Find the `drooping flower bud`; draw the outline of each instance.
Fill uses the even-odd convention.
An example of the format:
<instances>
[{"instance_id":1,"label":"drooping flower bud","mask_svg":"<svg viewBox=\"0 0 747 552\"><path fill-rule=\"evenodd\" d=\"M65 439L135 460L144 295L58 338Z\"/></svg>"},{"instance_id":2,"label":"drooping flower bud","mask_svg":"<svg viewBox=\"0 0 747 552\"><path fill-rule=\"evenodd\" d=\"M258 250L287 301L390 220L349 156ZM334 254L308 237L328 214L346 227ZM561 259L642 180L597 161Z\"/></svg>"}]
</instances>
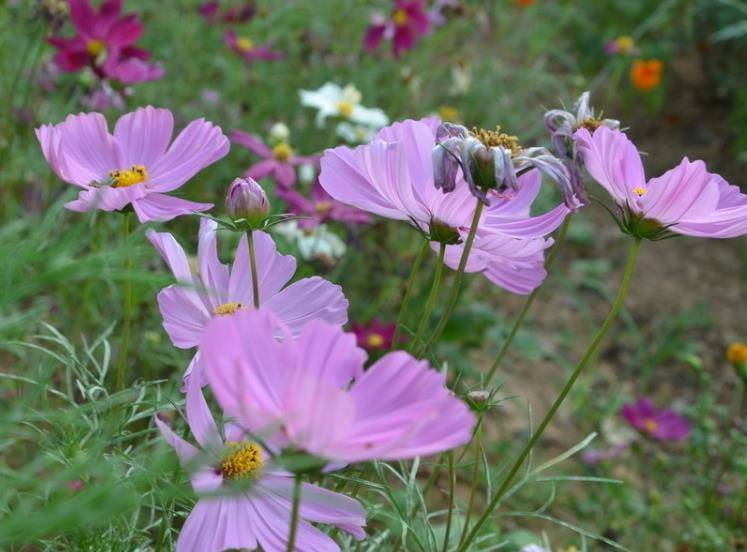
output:
<instances>
[{"instance_id":1,"label":"drooping flower bud","mask_svg":"<svg viewBox=\"0 0 747 552\"><path fill-rule=\"evenodd\" d=\"M257 227L267 216L270 209L270 204L265 192L259 184L253 178L238 178L233 181L229 187L226 199L226 209L229 215L234 221L244 219L250 227Z\"/></svg>"}]
</instances>

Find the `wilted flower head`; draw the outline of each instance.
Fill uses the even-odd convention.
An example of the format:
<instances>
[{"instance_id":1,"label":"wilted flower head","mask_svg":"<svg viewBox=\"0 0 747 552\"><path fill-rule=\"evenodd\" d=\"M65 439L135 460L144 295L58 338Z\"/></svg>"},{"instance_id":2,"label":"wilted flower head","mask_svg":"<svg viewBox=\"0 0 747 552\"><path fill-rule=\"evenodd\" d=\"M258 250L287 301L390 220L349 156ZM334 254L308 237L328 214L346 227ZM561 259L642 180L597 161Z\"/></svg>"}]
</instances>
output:
<instances>
[{"instance_id":1,"label":"wilted flower head","mask_svg":"<svg viewBox=\"0 0 747 552\"><path fill-rule=\"evenodd\" d=\"M253 178L238 178L233 181L229 187L226 199L226 209L229 215L233 219L246 219L251 226L255 226L265 219L269 212L270 208L270 204L266 194L262 187Z\"/></svg>"},{"instance_id":2,"label":"wilted flower head","mask_svg":"<svg viewBox=\"0 0 747 552\"><path fill-rule=\"evenodd\" d=\"M692 162L686 158L676 167L659 177L646 180L641 157L636 147L624 133L601 126L592 133L583 126L573 136L588 173L612 196L621 213L620 225L625 232L640 238L656 240L674 233L700 237L728 238L747 234L747 195L741 193L738 187L730 185L720 176L707 171L705 163L699 160Z\"/></svg>"},{"instance_id":3,"label":"wilted flower head","mask_svg":"<svg viewBox=\"0 0 747 552\"><path fill-rule=\"evenodd\" d=\"M189 472L190 481L199 498L180 531L175 552L222 552L228 549L255 549L259 546L266 551L282 551L286 548L293 498L293 475L274 464L272 455L236 424L225 423L221 434L199 386L187 386L186 416L189 427L200 448L181 438L165 423L156 416L155 422L163 437L176 453L183 468ZM297 544L299 550L340 550L333 539L312 526L310 522L334 525L358 539L364 539L365 509L355 500L311 484L302 483Z\"/></svg>"},{"instance_id":4,"label":"wilted flower head","mask_svg":"<svg viewBox=\"0 0 747 552\"><path fill-rule=\"evenodd\" d=\"M379 13L373 14L371 24L367 30L362 43L368 52L375 50L383 40L391 40L394 57L399 57L403 52L413 48L418 38L430 34L432 23L430 15L425 8L425 3L421 0L395 0L392 12L388 18Z\"/></svg>"},{"instance_id":5,"label":"wilted flower head","mask_svg":"<svg viewBox=\"0 0 747 552\"><path fill-rule=\"evenodd\" d=\"M388 124L388 117L381 109L364 107L360 103L362 99L362 94L354 85L348 84L343 88L334 83L328 82L316 91L300 90L301 105L317 108L316 124L322 127L328 117L335 117L372 128L378 129Z\"/></svg>"},{"instance_id":6,"label":"wilted flower head","mask_svg":"<svg viewBox=\"0 0 747 552\"><path fill-rule=\"evenodd\" d=\"M550 136L555 153L564 163L568 172L570 188L562 189L567 206L572 209L588 204L588 198L583 185L583 178L582 174L583 164L572 135L580 128L586 128L592 133L602 125L616 131L620 126L620 122L613 119L602 119L596 116L594 111L589 102L590 94L587 90L579 98L574 105L572 112L561 109L550 110L545 115L545 124Z\"/></svg>"},{"instance_id":7,"label":"wilted flower head","mask_svg":"<svg viewBox=\"0 0 747 552\"><path fill-rule=\"evenodd\" d=\"M687 439L691 431L691 425L687 420L672 410L668 409L657 409L651 400L647 398L639 398L635 404L624 404L621 410L621 415L634 429L655 440L662 441L674 441Z\"/></svg>"}]
</instances>

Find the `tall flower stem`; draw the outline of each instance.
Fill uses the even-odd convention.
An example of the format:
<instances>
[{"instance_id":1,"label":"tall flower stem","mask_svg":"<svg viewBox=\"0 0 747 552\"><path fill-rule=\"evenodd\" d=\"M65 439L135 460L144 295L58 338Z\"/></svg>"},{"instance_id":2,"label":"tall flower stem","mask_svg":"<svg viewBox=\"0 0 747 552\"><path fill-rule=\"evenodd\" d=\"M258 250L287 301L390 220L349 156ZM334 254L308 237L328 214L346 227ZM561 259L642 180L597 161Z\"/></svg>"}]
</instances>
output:
<instances>
[{"instance_id":1,"label":"tall flower stem","mask_svg":"<svg viewBox=\"0 0 747 552\"><path fill-rule=\"evenodd\" d=\"M470 521L474 506L474 502L477 492L478 482L480 470L480 463L482 452L483 443L482 438L482 426L480 422L475 432L474 445L475 455L472 478L467 508L461 533L459 544L461 545L466 537Z\"/></svg>"},{"instance_id":2,"label":"tall flower stem","mask_svg":"<svg viewBox=\"0 0 747 552\"><path fill-rule=\"evenodd\" d=\"M259 308L260 301L258 277L255 247L253 236L253 230L247 230L247 235L252 282L253 298L253 305L255 309Z\"/></svg>"},{"instance_id":3,"label":"tall flower stem","mask_svg":"<svg viewBox=\"0 0 747 552\"><path fill-rule=\"evenodd\" d=\"M395 329L392 341L391 349L393 349L399 341L401 330L401 326L412 289L421 265L429 248L429 242L424 240L412 266L406 285L404 294L397 318Z\"/></svg>"},{"instance_id":4,"label":"tall flower stem","mask_svg":"<svg viewBox=\"0 0 747 552\"><path fill-rule=\"evenodd\" d=\"M429 321L438 296L443 272L445 251L446 247L446 243L441 243L439 250L438 259L431 288L423 310L413 343L414 348L420 347L425 336Z\"/></svg>"},{"instance_id":5,"label":"tall flower stem","mask_svg":"<svg viewBox=\"0 0 747 552\"><path fill-rule=\"evenodd\" d=\"M477 230L484 206L482 202L478 199L469 231L458 267L450 296L447 303L446 309L432 335L420 350L417 356L421 357L426 355L433 344L437 341L451 316L457 304L461 288L464 273Z\"/></svg>"},{"instance_id":6,"label":"tall flower stem","mask_svg":"<svg viewBox=\"0 0 747 552\"><path fill-rule=\"evenodd\" d=\"M446 525L442 550L444 552L448 550L449 539L451 531L455 496L456 476L456 472L454 454L453 449L447 452L449 480L449 488L448 505Z\"/></svg>"},{"instance_id":7,"label":"tall flower stem","mask_svg":"<svg viewBox=\"0 0 747 552\"><path fill-rule=\"evenodd\" d=\"M534 289L527 298L508 335L497 355L486 376L484 386L488 387L498 368L503 360L524 320L541 287ZM570 216L567 216L560 228L553 246L545 264L545 271L549 271L565 241L570 220Z\"/></svg>"},{"instance_id":8,"label":"tall flower stem","mask_svg":"<svg viewBox=\"0 0 747 552\"><path fill-rule=\"evenodd\" d=\"M123 321L118 363L116 378L116 390L119 391L123 390L125 386L126 372L132 313L133 294L132 285L132 260L130 250L129 238L131 233L131 222L132 212L128 211L123 214L123 239L125 247L124 260L124 274L125 276L123 294Z\"/></svg>"},{"instance_id":9,"label":"tall flower stem","mask_svg":"<svg viewBox=\"0 0 747 552\"><path fill-rule=\"evenodd\" d=\"M612 325L621 309L629 289L641 242L641 238L635 238L630 250L622 281L617 295L610 311L584 354L551 407L508 471L501 484L485 510L459 548L458 552L466 551L482 526L488 519L501 500L509 489L513 479L521 468L532 449L538 441L584 369L594 356L601 342Z\"/></svg>"},{"instance_id":10,"label":"tall flower stem","mask_svg":"<svg viewBox=\"0 0 747 552\"><path fill-rule=\"evenodd\" d=\"M289 529L289 534L286 551L289 552L294 552L296 539L299 516L302 482L302 478L301 474L296 474L294 482L292 508Z\"/></svg>"}]
</instances>

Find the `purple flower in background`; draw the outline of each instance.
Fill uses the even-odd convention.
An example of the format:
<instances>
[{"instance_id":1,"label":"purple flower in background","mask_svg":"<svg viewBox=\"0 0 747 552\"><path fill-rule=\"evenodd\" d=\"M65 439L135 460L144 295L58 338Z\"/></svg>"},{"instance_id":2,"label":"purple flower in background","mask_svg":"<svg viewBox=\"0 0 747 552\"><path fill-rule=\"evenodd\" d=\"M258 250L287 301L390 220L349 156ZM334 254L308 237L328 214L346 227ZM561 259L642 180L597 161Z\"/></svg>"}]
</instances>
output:
<instances>
[{"instance_id":1,"label":"purple flower in background","mask_svg":"<svg viewBox=\"0 0 747 552\"><path fill-rule=\"evenodd\" d=\"M250 64L259 59L269 61L281 59L284 57L284 53L272 49L269 44L257 44L252 40L242 36L238 36L234 31L230 30L224 33L224 42L228 47L243 58L246 62Z\"/></svg>"},{"instance_id":2,"label":"purple flower in background","mask_svg":"<svg viewBox=\"0 0 747 552\"><path fill-rule=\"evenodd\" d=\"M298 156L287 141L278 141L274 146L270 147L259 136L235 129L230 135L231 140L251 151L263 159L249 167L245 172L245 176L257 180L267 177L273 178L278 185L287 189L294 185L297 179L295 167L304 164L314 164L317 160L317 156Z\"/></svg>"},{"instance_id":3,"label":"purple flower in background","mask_svg":"<svg viewBox=\"0 0 747 552\"><path fill-rule=\"evenodd\" d=\"M250 0L245 0L237 3L239 4L226 7L221 7L221 2L218 0L210 0L200 4L197 9L199 14L211 25L221 22L226 23L242 23L247 22L253 18L257 11L255 2Z\"/></svg>"},{"instance_id":4,"label":"purple flower in background","mask_svg":"<svg viewBox=\"0 0 747 552\"><path fill-rule=\"evenodd\" d=\"M675 441L687 439L691 431L691 424L684 418L671 409L657 409L651 399L645 398L640 398L633 404L624 404L621 409L621 416L635 429L641 433L655 440L662 441Z\"/></svg>"},{"instance_id":5,"label":"purple flower in background","mask_svg":"<svg viewBox=\"0 0 747 552\"><path fill-rule=\"evenodd\" d=\"M188 471L193 489L200 497L181 529L176 546L176 552L221 552L228 549L256 549L259 545L264 551L281 552L286 549L293 497L293 475L272 465L272 457L260 444L255 442L237 425L228 422L224 426L225 439L221 434L199 386L190 384L187 389L186 408L187 423L200 449L178 436L166 423L155 417L155 422L163 437L175 451L182 466ZM323 532L313 526L310 522L334 525L358 539L364 539L365 509L355 500L311 484L302 483L297 540L298 550L322 550L339 551L337 544ZM250 483L239 488L232 484L242 480Z\"/></svg>"},{"instance_id":6,"label":"purple flower in background","mask_svg":"<svg viewBox=\"0 0 747 552\"><path fill-rule=\"evenodd\" d=\"M393 10L388 18L379 13L373 15L371 24L366 32L363 40L364 46L368 52L375 50L383 40L391 40L395 57L399 57L402 53L413 48L418 37L430 34L432 22L430 14L426 11L424 2L420 0L395 0Z\"/></svg>"},{"instance_id":7,"label":"purple flower in background","mask_svg":"<svg viewBox=\"0 0 747 552\"><path fill-rule=\"evenodd\" d=\"M351 330L356 336L358 346L370 352L375 351L387 351L392 348L396 325L392 323L385 323L378 319L373 319L365 324L356 323L352 325Z\"/></svg>"},{"instance_id":8,"label":"purple flower in background","mask_svg":"<svg viewBox=\"0 0 747 552\"><path fill-rule=\"evenodd\" d=\"M286 203L291 213L303 217L298 220L299 227L306 229L312 229L330 220L354 224L366 224L372 222L372 217L366 212L338 201L331 197L315 179L308 198L294 189L287 189L279 188L276 192L277 196Z\"/></svg>"}]
</instances>

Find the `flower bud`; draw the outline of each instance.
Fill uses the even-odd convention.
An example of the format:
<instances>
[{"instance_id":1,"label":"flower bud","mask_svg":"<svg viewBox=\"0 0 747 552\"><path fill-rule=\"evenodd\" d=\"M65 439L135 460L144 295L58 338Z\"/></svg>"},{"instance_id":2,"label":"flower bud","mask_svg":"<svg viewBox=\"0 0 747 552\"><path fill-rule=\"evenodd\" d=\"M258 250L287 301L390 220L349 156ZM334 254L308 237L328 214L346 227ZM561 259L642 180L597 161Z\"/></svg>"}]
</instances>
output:
<instances>
[{"instance_id":1,"label":"flower bud","mask_svg":"<svg viewBox=\"0 0 747 552\"><path fill-rule=\"evenodd\" d=\"M264 191L258 183L253 178L237 178L230 185L226 198L226 209L230 217L234 220L245 219L250 226L254 227L258 225L265 219L269 212L270 208L270 203Z\"/></svg>"},{"instance_id":2,"label":"flower bud","mask_svg":"<svg viewBox=\"0 0 747 552\"><path fill-rule=\"evenodd\" d=\"M287 142L290 137L290 131L287 125L281 122L276 122L278 123L273 124L269 132L270 139L274 142Z\"/></svg>"}]
</instances>

